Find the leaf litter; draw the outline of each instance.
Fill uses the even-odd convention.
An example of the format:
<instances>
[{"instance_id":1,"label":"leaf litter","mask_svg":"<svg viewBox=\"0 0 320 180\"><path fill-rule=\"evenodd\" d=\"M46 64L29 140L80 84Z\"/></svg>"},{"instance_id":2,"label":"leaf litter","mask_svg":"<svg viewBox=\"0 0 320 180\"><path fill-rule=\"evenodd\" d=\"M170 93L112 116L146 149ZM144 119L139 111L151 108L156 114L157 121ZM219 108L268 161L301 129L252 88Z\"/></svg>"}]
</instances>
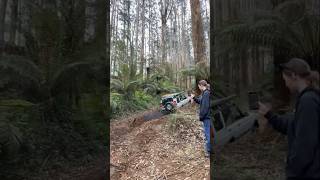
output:
<instances>
[{"instance_id":1,"label":"leaf litter","mask_svg":"<svg viewBox=\"0 0 320 180\"><path fill-rule=\"evenodd\" d=\"M210 160L205 157L204 146L204 138L202 125L197 116L195 106L187 106L178 110L176 113L160 117L161 118L149 121L143 121L144 112L126 119L111 122L110 129L111 134L110 147L110 158L111 164L115 169L111 175L111 179L118 180L136 179L157 180L202 180L209 179L210 164Z\"/></svg>"}]
</instances>

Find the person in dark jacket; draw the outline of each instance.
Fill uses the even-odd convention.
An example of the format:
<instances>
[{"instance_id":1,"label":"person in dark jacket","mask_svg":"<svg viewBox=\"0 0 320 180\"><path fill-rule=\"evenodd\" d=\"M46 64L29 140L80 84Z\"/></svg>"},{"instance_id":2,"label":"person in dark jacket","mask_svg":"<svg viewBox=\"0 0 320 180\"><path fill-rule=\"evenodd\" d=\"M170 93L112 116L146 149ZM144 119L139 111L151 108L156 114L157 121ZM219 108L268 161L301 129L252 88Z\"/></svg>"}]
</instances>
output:
<instances>
[{"instance_id":1,"label":"person in dark jacket","mask_svg":"<svg viewBox=\"0 0 320 180\"><path fill-rule=\"evenodd\" d=\"M211 152L210 133L211 124L210 111L210 92L207 88L208 84L205 80L200 80L198 84L198 88L200 89L202 93L201 96L197 97L193 97L195 96L192 93L191 97L196 103L200 104L199 120L203 122L204 131L206 142L206 146L207 156L209 156L212 151Z\"/></svg>"},{"instance_id":2,"label":"person in dark jacket","mask_svg":"<svg viewBox=\"0 0 320 180\"><path fill-rule=\"evenodd\" d=\"M320 94L319 89L313 86L314 83L309 80L319 81L319 78L313 77L311 78L312 75L317 74L310 70L309 65L302 59L293 58L288 62L281 65L282 69L282 75L286 85L292 94L296 95L295 114L291 116L279 116L270 111L271 107L261 103L259 103L259 113L264 116L273 127L275 129L286 135L288 140L288 150L286 170L286 174L287 180L296 179L320 179Z\"/></svg>"}]
</instances>

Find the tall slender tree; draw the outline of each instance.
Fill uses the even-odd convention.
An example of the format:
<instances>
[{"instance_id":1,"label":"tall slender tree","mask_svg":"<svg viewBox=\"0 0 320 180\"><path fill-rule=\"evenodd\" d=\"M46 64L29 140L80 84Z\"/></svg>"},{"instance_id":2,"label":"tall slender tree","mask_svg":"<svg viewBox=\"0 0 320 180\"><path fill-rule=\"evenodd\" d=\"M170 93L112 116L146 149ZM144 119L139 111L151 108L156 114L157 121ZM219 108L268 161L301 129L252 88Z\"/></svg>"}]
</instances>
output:
<instances>
[{"instance_id":1,"label":"tall slender tree","mask_svg":"<svg viewBox=\"0 0 320 180\"><path fill-rule=\"evenodd\" d=\"M165 38L167 34L167 22L168 18L172 12L173 2L172 0L160 0L159 4L160 4L161 23L161 43L160 41L161 49L161 62L163 63L167 60L166 43L166 38Z\"/></svg>"},{"instance_id":2,"label":"tall slender tree","mask_svg":"<svg viewBox=\"0 0 320 180\"><path fill-rule=\"evenodd\" d=\"M18 19L18 2L20 1L16 0L12 0L11 9L11 16L10 20L11 18L10 31L9 29L10 34L9 38L9 42L11 45L15 45L16 34Z\"/></svg>"},{"instance_id":3,"label":"tall slender tree","mask_svg":"<svg viewBox=\"0 0 320 180\"><path fill-rule=\"evenodd\" d=\"M143 76L144 71L145 57L145 28L145 0L142 0L142 5L141 3L142 8L141 19L141 26L142 30L141 35L141 42L140 59L140 72Z\"/></svg>"},{"instance_id":4,"label":"tall slender tree","mask_svg":"<svg viewBox=\"0 0 320 180\"><path fill-rule=\"evenodd\" d=\"M205 43L203 27L202 19L201 14L200 0L190 0L191 13L192 25L192 39L194 54L194 58L196 63L204 63L206 60L206 56ZM196 77L196 80L199 80L200 77Z\"/></svg>"},{"instance_id":5,"label":"tall slender tree","mask_svg":"<svg viewBox=\"0 0 320 180\"><path fill-rule=\"evenodd\" d=\"M0 48L4 45L4 41L5 25L6 10L7 8L7 0L1 0L0 3Z\"/></svg>"}]
</instances>

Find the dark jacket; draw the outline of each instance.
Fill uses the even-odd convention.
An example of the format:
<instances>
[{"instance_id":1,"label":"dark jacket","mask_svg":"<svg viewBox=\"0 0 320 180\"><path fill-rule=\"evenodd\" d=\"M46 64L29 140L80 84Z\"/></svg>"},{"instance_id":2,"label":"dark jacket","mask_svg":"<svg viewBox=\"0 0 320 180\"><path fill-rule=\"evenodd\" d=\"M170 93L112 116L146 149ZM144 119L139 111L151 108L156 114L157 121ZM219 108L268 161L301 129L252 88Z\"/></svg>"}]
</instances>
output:
<instances>
[{"instance_id":1,"label":"dark jacket","mask_svg":"<svg viewBox=\"0 0 320 180\"><path fill-rule=\"evenodd\" d=\"M316 179L320 179L320 96L319 92L310 88L307 88L298 95L294 115L290 116L278 116L269 111L265 116L269 122L274 128L282 133L287 135L288 139L288 150L286 172L287 179L291 178L306 179L311 178Z\"/></svg>"},{"instance_id":2,"label":"dark jacket","mask_svg":"<svg viewBox=\"0 0 320 180\"><path fill-rule=\"evenodd\" d=\"M200 104L200 110L199 115L200 121L202 121L206 119L210 119L210 92L209 90L205 90L199 98L195 98L194 96L194 101L199 104Z\"/></svg>"},{"instance_id":3,"label":"dark jacket","mask_svg":"<svg viewBox=\"0 0 320 180\"><path fill-rule=\"evenodd\" d=\"M196 103L199 104L201 103L202 96L200 95L201 96L195 97L193 98Z\"/></svg>"}]
</instances>

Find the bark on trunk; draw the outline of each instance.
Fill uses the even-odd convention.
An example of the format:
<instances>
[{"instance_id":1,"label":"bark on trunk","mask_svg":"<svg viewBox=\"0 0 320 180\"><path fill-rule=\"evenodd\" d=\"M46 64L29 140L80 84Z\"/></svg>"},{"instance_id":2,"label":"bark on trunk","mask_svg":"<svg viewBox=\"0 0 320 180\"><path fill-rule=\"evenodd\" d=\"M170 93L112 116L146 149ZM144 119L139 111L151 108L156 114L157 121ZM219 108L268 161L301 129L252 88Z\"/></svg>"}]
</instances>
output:
<instances>
[{"instance_id":1,"label":"bark on trunk","mask_svg":"<svg viewBox=\"0 0 320 180\"><path fill-rule=\"evenodd\" d=\"M6 9L7 7L7 0L1 0L0 3L0 48L4 46L4 40L5 26Z\"/></svg>"}]
</instances>

